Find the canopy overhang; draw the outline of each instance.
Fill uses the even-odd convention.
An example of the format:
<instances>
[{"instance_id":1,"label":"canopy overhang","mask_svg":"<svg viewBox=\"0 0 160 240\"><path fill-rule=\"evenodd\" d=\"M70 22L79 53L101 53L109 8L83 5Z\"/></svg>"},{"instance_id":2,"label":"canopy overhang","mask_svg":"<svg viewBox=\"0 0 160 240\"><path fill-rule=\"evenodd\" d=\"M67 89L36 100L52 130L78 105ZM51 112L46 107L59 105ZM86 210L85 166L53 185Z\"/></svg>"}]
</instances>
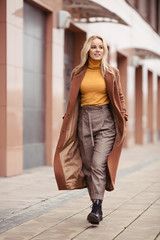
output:
<instances>
[{"instance_id":1,"label":"canopy overhang","mask_svg":"<svg viewBox=\"0 0 160 240\"><path fill-rule=\"evenodd\" d=\"M74 22L83 23L95 23L102 22L117 23L129 26L128 25L124 20L115 13L111 11L99 4L91 1L92 0L64 0L64 9L68 11L71 15Z\"/></svg>"},{"instance_id":2,"label":"canopy overhang","mask_svg":"<svg viewBox=\"0 0 160 240\"><path fill-rule=\"evenodd\" d=\"M151 50L142 48L134 47L130 48L123 49L123 52L125 52L132 56L137 56L142 59L160 59L160 54L157 53Z\"/></svg>"},{"instance_id":3,"label":"canopy overhang","mask_svg":"<svg viewBox=\"0 0 160 240\"><path fill-rule=\"evenodd\" d=\"M134 55L136 55L143 59L160 59L160 55L157 53L151 50L140 48L134 48Z\"/></svg>"}]
</instances>

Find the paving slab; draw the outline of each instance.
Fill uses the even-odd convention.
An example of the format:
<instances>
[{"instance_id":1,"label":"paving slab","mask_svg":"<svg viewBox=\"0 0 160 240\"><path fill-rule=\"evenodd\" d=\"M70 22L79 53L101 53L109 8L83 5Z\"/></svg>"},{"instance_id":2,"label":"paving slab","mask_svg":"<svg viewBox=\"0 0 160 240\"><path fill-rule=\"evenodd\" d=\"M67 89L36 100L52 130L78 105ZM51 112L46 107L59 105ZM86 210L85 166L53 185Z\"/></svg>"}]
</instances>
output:
<instances>
[{"instance_id":1,"label":"paving slab","mask_svg":"<svg viewBox=\"0 0 160 240\"><path fill-rule=\"evenodd\" d=\"M146 147L137 146L132 149L123 149L117 177L116 187L114 191L105 193L103 204L103 212L104 220L98 225L93 225L88 222L86 218L91 209L89 197L86 189L71 191L58 191L53 173L52 167L42 167L25 171L22 175L9 178L0 178L0 192L1 196L0 203L0 240L55 240L69 240L73 239L78 240L90 240L94 239L99 240L133 240L160 240L160 154L160 149L159 145L149 145Z\"/></svg>"}]
</instances>

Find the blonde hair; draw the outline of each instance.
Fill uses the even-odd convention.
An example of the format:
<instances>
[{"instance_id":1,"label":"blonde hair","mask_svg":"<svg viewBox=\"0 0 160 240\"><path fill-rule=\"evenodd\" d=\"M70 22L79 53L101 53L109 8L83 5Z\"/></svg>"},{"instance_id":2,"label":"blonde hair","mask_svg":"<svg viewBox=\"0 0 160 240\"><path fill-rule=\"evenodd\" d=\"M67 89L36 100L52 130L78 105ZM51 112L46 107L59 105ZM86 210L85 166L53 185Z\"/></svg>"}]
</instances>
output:
<instances>
[{"instance_id":1,"label":"blonde hair","mask_svg":"<svg viewBox=\"0 0 160 240\"><path fill-rule=\"evenodd\" d=\"M115 77L115 74L111 67L107 62L108 54L108 49L106 44L103 38L99 36L92 36L88 38L85 42L81 51L81 60L80 64L73 69L72 74L73 76L73 74L77 74L82 70L85 65L87 65L89 55L89 51L91 46L92 41L97 38L101 40L103 45L104 50L104 54L101 62L101 71L103 76L105 75L106 71L107 71L114 75Z\"/></svg>"}]
</instances>

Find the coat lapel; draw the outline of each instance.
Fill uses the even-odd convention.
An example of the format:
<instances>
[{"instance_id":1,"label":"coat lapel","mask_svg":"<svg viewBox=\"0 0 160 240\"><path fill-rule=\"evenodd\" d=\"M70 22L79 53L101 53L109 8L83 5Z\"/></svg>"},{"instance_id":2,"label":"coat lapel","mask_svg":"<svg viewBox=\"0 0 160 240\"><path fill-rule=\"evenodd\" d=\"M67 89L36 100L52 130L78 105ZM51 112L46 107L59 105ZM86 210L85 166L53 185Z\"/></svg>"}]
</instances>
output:
<instances>
[{"instance_id":1,"label":"coat lapel","mask_svg":"<svg viewBox=\"0 0 160 240\"><path fill-rule=\"evenodd\" d=\"M84 77L86 70L86 65L83 70L80 73L73 77L70 89L70 100L69 102L70 104L69 103L70 107L69 105L70 112L73 107L77 99L79 92L81 83Z\"/></svg>"},{"instance_id":2,"label":"coat lapel","mask_svg":"<svg viewBox=\"0 0 160 240\"><path fill-rule=\"evenodd\" d=\"M107 71L104 78L105 78L106 86L108 95L110 100L113 101L113 97L115 96L113 96L114 90L114 77L112 73L111 75L111 73Z\"/></svg>"}]
</instances>

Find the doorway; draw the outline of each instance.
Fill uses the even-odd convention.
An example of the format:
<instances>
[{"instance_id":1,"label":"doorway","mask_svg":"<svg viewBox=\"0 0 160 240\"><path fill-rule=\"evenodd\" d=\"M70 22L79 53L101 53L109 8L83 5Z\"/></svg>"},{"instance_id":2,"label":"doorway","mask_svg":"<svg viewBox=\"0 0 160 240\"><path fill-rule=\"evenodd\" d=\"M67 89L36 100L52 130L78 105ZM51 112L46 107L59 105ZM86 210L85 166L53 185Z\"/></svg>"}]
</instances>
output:
<instances>
[{"instance_id":1,"label":"doorway","mask_svg":"<svg viewBox=\"0 0 160 240\"><path fill-rule=\"evenodd\" d=\"M157 140L160 141L160 76L158 76L157 79Z\"/></svg>"},{"instance_id":2,"label":"doorway","mask_svg":"<svg viewBox=\"0 0 160 240\"><path fill-rule=\"evenodd\" d=\"M135 77L136 77L135 82L135 142L139 144L143 144L143 125L142 121L143 109L143 103L142 82L142 77L143 72L142 70L142 66L138 66L137 68L136 66L136 70Z\"/></svg>"},{"instance_id":3,"label":"doorway","mask_svg":"<svg viewBox=\"0 0 160 240\"><path fill-rule=\"evenodd\" d=\"M147 134L147 142L153 142L153 73L150 71L148 71L148 105L147 103L148 107L148 116L147 120L148 118Z\"/></svg>"},{"instance_id":4,"label":"doorway","mask_svg":"<svg viewBox=\"0 0 160 240\"><path fill-rule=\"evenodd\" d=\"M46 161L45 152L45 100L45 32L46 16L44 12L35 6L31 4L24 0L24 11L23 18L24 22L23 45L23 90L23 154L23 168L26 169L44 165Z\"/></svg>"},{"instance_id":5,"label":"doorway","mask_svg":"<svg viewBox=\"0 0 160 240\"><path fill-rule=\"evenodd\" d=\"M70 28L65 30L64 49L64 92L64 112L66 111L67 103L68 103L70 86L71 80L71 73L74 67L78 65L80 62L80 58L81 50L86 39L86 32L85 32L71 24Z\"/></svg>"}]
</instances>

